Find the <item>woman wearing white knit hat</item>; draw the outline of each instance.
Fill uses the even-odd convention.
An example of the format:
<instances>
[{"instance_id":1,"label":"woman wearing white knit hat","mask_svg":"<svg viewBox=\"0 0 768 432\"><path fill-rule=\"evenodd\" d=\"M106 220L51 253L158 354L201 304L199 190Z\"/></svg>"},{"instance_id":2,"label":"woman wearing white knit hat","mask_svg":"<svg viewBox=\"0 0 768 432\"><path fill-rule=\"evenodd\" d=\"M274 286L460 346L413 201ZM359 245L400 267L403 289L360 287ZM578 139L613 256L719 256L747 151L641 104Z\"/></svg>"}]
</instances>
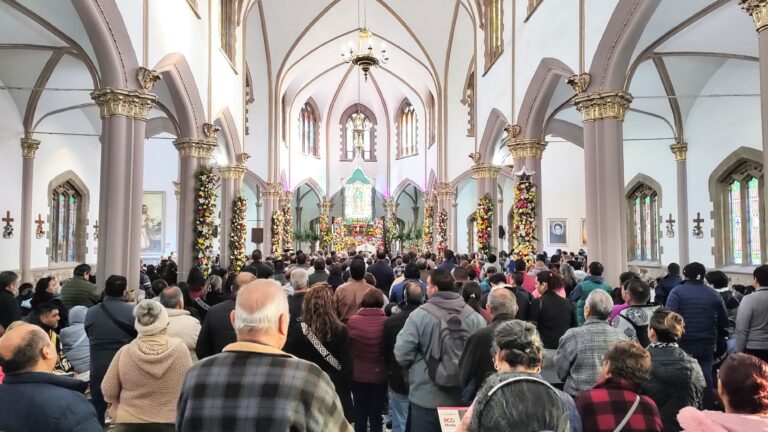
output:
<instances>
[{"instance_id":1,"label":"woman wearing white knit hat","mask_svg":"<svg viewBox=\"0 0 768 432\"><path fill-rule=\"evenodd\" d=\"M113 359L102 383L102 389L105 400L110 404L109 413L116 424L118 432L151 431L174 431L175 427L176 405L186 373L192 367L192 360L188 350L180 340L167 336L167 329L169 321L167 311L160 303L149 300L143 300L134 308L135 326L139 336L130 343L119 350Z\"/></svg>"}]
</instances>

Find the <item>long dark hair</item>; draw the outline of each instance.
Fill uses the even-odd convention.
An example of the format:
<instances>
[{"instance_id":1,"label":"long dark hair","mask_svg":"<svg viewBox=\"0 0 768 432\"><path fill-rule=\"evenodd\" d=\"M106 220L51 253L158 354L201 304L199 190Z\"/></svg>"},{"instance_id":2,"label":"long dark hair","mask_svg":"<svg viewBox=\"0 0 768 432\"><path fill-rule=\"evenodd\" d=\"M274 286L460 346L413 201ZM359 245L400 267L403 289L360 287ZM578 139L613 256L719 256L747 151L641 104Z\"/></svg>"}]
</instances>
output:
<instances>
[{"instance_id":1,"label":"long dark hair","mask_svg":"<svg viewBox=\"0 0 768 432\"><path fill-rule=\"evenodd\" d=\"M301 319L321 342L330 341L335 333L339 331L343 326L337 315L332 288L328 283L323 282L315 284L305 293L302 308Z\"/></svg>"}]
</instances>

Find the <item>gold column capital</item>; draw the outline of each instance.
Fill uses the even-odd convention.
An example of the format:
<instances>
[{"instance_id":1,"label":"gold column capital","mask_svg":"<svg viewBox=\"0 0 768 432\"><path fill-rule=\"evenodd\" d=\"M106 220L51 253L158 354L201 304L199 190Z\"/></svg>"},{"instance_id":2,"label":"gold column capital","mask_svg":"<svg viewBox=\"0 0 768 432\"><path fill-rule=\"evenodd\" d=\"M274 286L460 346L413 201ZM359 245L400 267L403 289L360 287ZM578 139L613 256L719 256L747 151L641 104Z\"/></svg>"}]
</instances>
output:
<instances>
[{"instance_id":1,"label":"gold column capital","mask_svg":"<svg viewBox=\"0 0 768 432\"><path fill-rule=\"evenodd\" d=\"M687 160L687 156L688 144L684 142L680 142L670 145L670 149L675 157L676 161L683 161Z\"/></svg>"},{"instance_id":2,"label":"gold column capital","mask_svg":"<svg viewBox=\"0 0 768 432\"><path fill-rule=\"evenodd\" d=\"M739 3L743 10L749 14L752 17L756 27L757 32L759 32L768 26L768 0L740 0Z\"/></svg>"},{"instance_id":3,"label":"gold column capital","mask_svg":"<svg viewBox=\"0 0 768 432\"><path fill-rule=\"evenodd\" d=\"M497 179L500 172L501 172L502 166L483 164L478 164L472 167L473 178L478 179Z\"/></svg>"},{"instance_id":4,"label":"gold column capital","mask_svg":"<svg viewBox=\"0 0 768 432\"><path fill-rule=\"evenodd\" d=\"M151 70L147 68L143 67L139 67L137 71L137 78L141 84L144 89L148 91L152 90L158 80L162 79L161 75L155 70Z\"/></svg>"},{"instance_id":5,"label":"gold column capital","mask_svg":"<svg viewBox=\"0 0 768 432\"><path fill-rule=\"evenodd\" d=\"M233 164L229 165L223 165L218 167L219 176L223 179L242 179L245 177L246 167L242 165L238 164Z\"/></svg>"},{"instance_id":6,"label":"gold column capital","mask_svg":"<svg viewBox=\"0 0 768 432\"><path fill-rule=\"evenodd\" d=\"M453 187L450 182L439 182L435 184L435 191L438 199L451 199L455 196L455 192Z\"/></svg>"},{"instance_id":7,"label":"gold column capital","mask_svg":"<svg viewBox=\"0 0 768 432\"><path fill-rule=\"evenodd\" d=\"M271 198L279 198L283 193L283 185L278 182L268 182L266 186L262 192L262 195L266 198L270 199Z\"/></svg>"},{"instance_id":8,"label":"gold column capital","mask_svg":"<svg viewBox=\"0 0 768 432\"><path fill-rule=\"evenodd\" d=\"M626 113L633 99L632 95L626 92L620 91L618 92L605 92L588 94L574 98L573 102L580 114L583 122L595 121L602 119L614 119L623 121Z\"/></svg>"},{"instance_id":9,"label":"gold column capital","mask_svg":"<svg viewBox=\"0 0 768 432\"><path fill-rule=\"evenodd\" d=\"M105 88L91 92L91 97L99 108L101 118L120 116L145 121L148 119L149 113L156 101L157 97L153 94L139 91L109 88Z\"/></svg>"},{"instance_id":10,"label":"gold column capital","mask_svg":"<svg viewBox=\"0 0 768 432\"><path fill-rule=\"evenodd\" d=\"M397 202L394 197L388 197L383 200L383 206L386 212L390 213L394 213L396 210L397 206Z\"/></svg>"},{"instance_id":11,"label":"gold column capital","mask_svg":"<svg viewBox=\"0 0 768 432\"><path fill-rule=\"evenodd\" d=\"M290 207L293 193L290 191L284 191L279 198L279 202L281 207Z\"/></svg>"},{"instance_id":12,"label":"gold column capital","mask_svg":"<svg viewBox=\"0 0 768 432\"><path fill-rule=\"evenodd\" d=\"M36 155L37 150L39 149L40 141L36 139L23 137L21 140L22 157L26 159L34 159Z\"/></svg>"},{"instance_id":13,"label":"gold column capital","mask_svg":"<svg viewBox=\"0 0 768 432\"><path fill-rule=\"evenodd\" d=\"M424 199L425 207L429 207L429 206L433 207L437 206L437 199L435 195L433 194L425 194Z\"/></svg>"},{"instance_id":14,"label":"gold column capital","mask_svg":"<svg viewBox=\"0 0 768 432\"><path fill-rule=\"evenodd\" d=\"M507 141L507 146L511 153L514 160L519 160L529 158L534 158L540 160L547 145L547 142L534 139L525 139L523 140L515 140Z\"/></svg>"},{"instance_id":15,"label":"gold column capital","mask_svg":"<svg viewBox=\"0 0 768 432\"><path fill-rule=\"evenodd\" d=\"M194 157L208 159L211 157L213 152L217 146L216 142L203 139L180 138L174 141L175 148L179 151L180 157L184 158L187 157Z\"/></svg>"},{"instance_id":16,"label":"gold column capital","mask_svg":"<svg viewBox=\"0 0 768 432\"><path fill-rule=\"evenodd\" d=\"M333 203L332 199L326 198L322 198L318 204L318 208L320 209L320 214L322 214L329 215L331 211L333 204Z\"/></svg>"}]
</instances>

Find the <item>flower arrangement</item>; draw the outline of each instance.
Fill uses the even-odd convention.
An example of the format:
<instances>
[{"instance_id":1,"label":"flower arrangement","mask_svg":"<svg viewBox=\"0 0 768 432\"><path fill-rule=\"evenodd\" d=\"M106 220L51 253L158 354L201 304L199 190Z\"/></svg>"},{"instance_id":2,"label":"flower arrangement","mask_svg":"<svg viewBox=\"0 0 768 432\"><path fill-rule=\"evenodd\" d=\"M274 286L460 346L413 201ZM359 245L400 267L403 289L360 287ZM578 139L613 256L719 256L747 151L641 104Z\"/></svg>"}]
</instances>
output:
<instances>
[{"instance_id":1,"label":"flower arrangement","mask_svg":"<svg viewBox=\"0 0 768 432\"><path fill-rule=\"evenodd\" d=\"M434 221L434 205L426 205L424 213L424 220L422 226L422 249L426 252L432 252L434 245L433 233L434 227L433 225Z\"/></svg>"},{"instance_id":2,"label":"flower arrangement","mask_svg":"<svg viewBox=\"0 0 768 432\"><path fill-rule=\"evenodd\" d=\"M211 166L206 165L202 165L195 174L196 183L195 200L195 206L196 208L194 225L195 229L195 240L193 246L193 252L194 264L202 271L204 275L208 275L211 267L214 235L217 229L216 224L216 205L217 193L215 189L218 178Z\"/></svg>"},{"instance_id":3,"label":"flower arrangement","mask_svg":"<svg viewBox=\"0 0 768 432\"><path fill-rule=\"evenodd\" d=\"M444 209L439 209L437 217L436 232L437 246L437 250L439 258L442 259L443 253L447 247L447 242L448 230L447 226L448 218L448 212Z\"/></svg>"},{"instance_id":4,"label":"flower arrangement","mask_svg":"<svg viewBox=\"0 0 768 432\"><path fill-rule=\"evenodd\" d=\"M283 207L282 234L282 240L283 248L293 248L293 232L292 223L293 225L292 209L290 205Z\"/></svg>"},{"instance_id":5,"label":"flower arrangement","mask_svg":"<svg viewBox=\"0 0 768 432\"><path fill-rule=\"evenodd\" d=\"M332 243L333 250L340 252L342 251L346 251L345 246L345 234L344 219L341 217L333 217L333 230L332 234L333 238Z\"/></svg>"},{"instance_id":6,"label":"flower arrangement","mask_svg":"<svg viewBox=\"0 0 768 432\"><path fill-rule=\"evenodd\" d=\"M384 217L374 218L374 222L369 232L369 242L376 245L377 248L384 246Z\"/></svg>"},{"instance_id":7,"label":"flower arrangement","mask_svg":"<svg viewBox=\"0 0 768 432\"><path fill-rule=\"evenodd\" d=\"M321 213L319 219L320 239L320 249L327 250L332 245L333 241L333 235L330 224L328 214L324 213Z\"/></svg>"},{"instance_id":8,"label":"flower arrangement","mask_svg":"<svg viewBox=\"0 0 768 432\"><path fill-rule=\"evenodd\" d=\"M534 263L536 251L536 241L535 232L536 226L535 217L536 187L533 182L526 180L521 180L515 187L513 210L513 225L511 231L513 238L513 249L512 254L514 259L524 259L528 268L532 267Z\"/></svg>"},{"instance_id":9,"label":"flower arrangement","mask_svg":"<svg viewBox=\"0 0 768 432\"><path fill-rule=\"evenodd\" d=\"M396 239L398 235L398 229L395 212L387 212L386 221L387 233L385 241L385 247L389 250L391 250Z\"/></svg>"},{"instance_id":10,"label":"flower arrangement","mask_svg":"<svg viewBox=\"0 0 768 432\"><path fill-rule=\"evenodd\" d=\"M272 215L271 235L272 237L272 253L274 256L278 256L282 255L283 251L282 242L282 235L283 215L281 211L275 210Z\"/></svg>"},{"instance_id":11,"label":"flower arrangement","mask_svg":"<svg viewBox=\"0 0 768 432\"><path fill-rule=\"evenodd\" d=\"M490 197L487 195L479 199L476 212L476 225L478 250L484 254L491 252L492 248L491 243L492 239L493 207L493 203Z\"/></svg>"},{"instance_id":12,"label":"flower arrangement","mask_svg":"<svg viewBox=\"0 0 768 432\"><path fill-rule=\"evenodd\" d=\"M247 216L247 200L243 195L239 195L233 200L232 207L230 241L229 245L230 249L230 271L239 272L245 265L246 252L245 245L247 230L247 226L246 222Z\"/></svg>"}]
</instances>

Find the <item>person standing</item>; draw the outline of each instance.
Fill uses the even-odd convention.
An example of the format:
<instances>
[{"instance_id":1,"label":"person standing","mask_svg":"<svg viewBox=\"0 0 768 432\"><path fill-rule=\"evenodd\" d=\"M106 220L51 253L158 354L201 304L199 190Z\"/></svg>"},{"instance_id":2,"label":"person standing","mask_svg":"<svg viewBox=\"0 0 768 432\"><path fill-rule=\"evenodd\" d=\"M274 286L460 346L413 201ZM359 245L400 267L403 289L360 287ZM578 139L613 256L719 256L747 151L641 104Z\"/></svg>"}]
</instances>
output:
<instances>
[{"instance_id":1,"label":"person standing","mask_svg":"<svg viewBox=\"0 0 768 432\"><path fill-rule=\"evenodd\" d=\"M373 274L376 280L376 286L385 296L389 295L390 290L395 279L395 275L388 258L385 250L381 248L377 250L376 257L376 261L368 267L367 272Z\"/></svg>"},{"instance_id":2,"label":"person standing","mask_svg":"<svg viewBox=\"0 0 768 432\"><path fill-rule=\"evenodd\" d=\"M585 279L576 286L571 294L570 300L577 302L576 317L579 325L583 325L586 320L584 313L584 306L589 295L593 291L597 289L602 290L610 295L614 289L610 285L605 282L603 277L604 267L600 262L594 261L588 265L589 275Z\"/></svg>"},{"instance_id":3,"label":"person standing","mask_svg":"<svg viewBox=\"0 0 768 432\"><path fill-rule=\"evenodd\" d=\"M35 286L35 290L31 302L33 313L38 306L46 303L50 303L58 309L60 318L58 326L55 330L59 331L63 328L69 326L69 314L67 308L59 297L61 287L56 279L52 277L43 277L38 280Z\"/></svg>"},{"instance_id":4,"label":"person standing","mask_svg":"<svg viewBox=\"0 0 768 432\"><path fill-rule=\"evenodd\" d=\"M768 312L768 265L762 265L755 269L753 273L755 292L743 298L738 308L736 319L735 337L736 341L735 348L736 352L744 352L759 358L764 361L768 361Z\"/></svg>"},{"instance_id":5,"label":"person standing","mask_svg":"<svg viewBox=\"0 0 768 432\"><path fill-rule=\"evenodd\" d=\"M334 294L335 298L338 316L343 323L347 323L350 317L356 313L360 306L363 297L368 290L376 287L365 282L366 266L364 260L356 257L351 262L349 266L350 277L348 282L338 287Z\"/></svg>"},{"instance_id":6,"label":"person standing","mask_svg":"<svg viewBox=\"0 0 768 432\"><path fill-rule=\"evenodd\" d=\"M100 299L99 292L95 284L90 282L90 277L92 270L90 265L86 264L79 264L73 271L73 277L65 281L61 287L60 299L68 310L77 305L81 305L86 307L90 307L99 303Z\"/></svg>"},{"instance_id":7,"label":"person standing","mask_svg":"<svg viewBox=\"0 0 768 432\"><path fill-rule=\"evenodd\" d=\"M169 322L167 332L168 336L176 338L182 341L187 348L193 361L197 360L195 350L201 329L200 321L191 316L190 312L186 310L181 290L176 286L172 286L165 289L160 293L159 300L160 304L165 307L168 315Z\"/></svg>"},{"instance_id":8,"label":"person standing","mask_svg":"<svg viewBox=\"0 0 768 432\"><path fill-rule=\"evenodd\" d=\"M30 323L38 326L46 332L56 350L57 356L57 360L54 369L54 373L63 374L68 374L74 371L72 366L64 353L63 345L56 330L60 322L60 312L58 308L54 303L48 302L37 305L33 312L28 318Z\"/></svg>"},{"instance_id":9,"label":"person standing","mask_svg":"<svg viewBox=\"0 0 768 432\"><path fill-rule=\"evenodd\" d=\"M195 351L197 358L201 360L205 358L221 352L224 347L232 342L236 341L235 331L231 323L230 316L235 307L236 303L234 297L216 305L210 308L202 324L198 339L196 344ZM242 272L235 277L233 287L233 296L237 296L239 289L243 286L255 280L256 276L249 272Z\"/></svg>"},{"instance_id":10,"label":"person standing","mask_svg":"<svg viewBox=\"0 0 768 432\"><path fill-rule=\"evenodd\" d=\"M382 423L382 414L386 399L387 386L386 377L386 366L384 358L383 337L384 324L387 318L383 310L384 298L379 290L371 289L364 295L360 305L360 309L349 319L348 325L351 351L353 362L353 394L355 402L354 411L354 424L355 432L381 432L383 428Z\"/></svg>"},{"instance_id":11,"label":"person standing","mask_svg":"<svg viewBox=\"0 0 768 432\"><path fill-rule=\"evenodd\" d=\"M680 276L680 266L676 263L670 263L667 268L667 274L655 288L655 297L654 302L662 306L665 306L669 295L673 289L682 283L682 279Z\"/></svg>"},{"instance_id":12,"label":"person standing","mask_svg":"<svg viewBox=\"0 0 768 432\"><path fill-rule=\"evenodd\" d=\"M319 257L316 257L313 263L313 267L314 271L308 277L308 286L313 286L314 284L327 281L329 277L329 273L326 270L326 265L325 260Z\"/></svg>"},{"instance_id":13,"label":"person standing","mask_svg":"<svg viewBox=\"0 0 768 432\"><path fill-rule=\"evenodd\" d=\"M18 295L18 275L12 271L4 271L0 273L0 337L10 325L10 324L21 319L20 305L16 298Z\"/></svg>"},{"instance_id":14,"label":"person standing","mask_svg":"<svg viewBox=\"0 0 768 432\"><path fill-rule=\"evenodd\" d=\"M91 358L90 372L91 400L96 410L100 424L104 425L104 418L107 407L101 389L101 383L114 356L121 347L131 342L137 335L134 325L133 306L124 300L127 289L127 280L124 276L112 275L105 282L104 300L100 305L89 308L85 318L84 327L90 343L90 352Z\"/></svg>"}]
</instances>

